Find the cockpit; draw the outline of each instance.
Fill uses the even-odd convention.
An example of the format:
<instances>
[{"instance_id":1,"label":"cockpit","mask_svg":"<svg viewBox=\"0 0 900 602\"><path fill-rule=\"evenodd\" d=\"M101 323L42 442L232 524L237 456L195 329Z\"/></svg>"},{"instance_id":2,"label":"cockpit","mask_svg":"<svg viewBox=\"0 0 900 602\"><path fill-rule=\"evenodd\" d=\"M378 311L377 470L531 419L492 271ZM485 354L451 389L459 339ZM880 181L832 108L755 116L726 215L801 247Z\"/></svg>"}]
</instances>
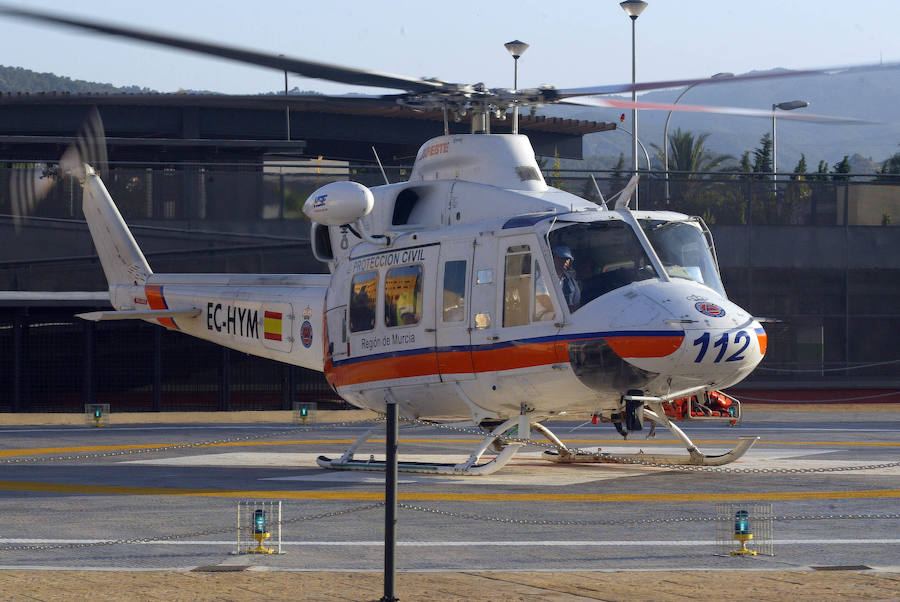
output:
<instances>
[{"instance_id":1,"label":"cockpit","mask_svg":"<svg viewBox=\"0 0 900 602\"><path fill-rule=\"evenodd\" d=\"M562 293L572 311L607 293L632 283L661 277L641 240L628 222L621 220L604 220L584 222L558 222L549 230L548 239ZM697 217L680 220L642 219L638 221L652 248L660 260L669 278L682 278L702 284L725 296L708 231Z\"/></svg>"}]
</instances>

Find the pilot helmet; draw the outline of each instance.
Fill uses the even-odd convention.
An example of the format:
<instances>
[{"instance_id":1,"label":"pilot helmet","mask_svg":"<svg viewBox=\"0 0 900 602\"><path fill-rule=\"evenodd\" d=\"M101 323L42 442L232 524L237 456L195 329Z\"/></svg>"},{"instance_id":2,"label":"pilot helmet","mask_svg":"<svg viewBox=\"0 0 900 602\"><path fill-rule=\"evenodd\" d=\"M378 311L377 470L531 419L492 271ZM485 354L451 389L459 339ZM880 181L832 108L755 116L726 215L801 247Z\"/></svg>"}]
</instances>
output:
<instances>
[{"instance_id":1,"label":"pilot helmet","mask_svg":"<svg viewBox=\"0 0 900 602\"><path fill-rule=\"evenodd\" d=\"M558 246L553 249L554 256L555 255L562 258L570 259L574 262L574 257L569 247L565 246Z\"/></svg>"}]
</instances>

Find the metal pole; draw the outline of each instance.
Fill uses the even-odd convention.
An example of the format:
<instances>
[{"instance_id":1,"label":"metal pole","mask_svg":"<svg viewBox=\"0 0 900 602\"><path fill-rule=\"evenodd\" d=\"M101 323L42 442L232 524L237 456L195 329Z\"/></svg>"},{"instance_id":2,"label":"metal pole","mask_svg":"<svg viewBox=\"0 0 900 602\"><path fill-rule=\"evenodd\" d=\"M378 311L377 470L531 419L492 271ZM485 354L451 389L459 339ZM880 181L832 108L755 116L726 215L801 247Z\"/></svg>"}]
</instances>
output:
<instances>
[{"instance_id":1,"label":"metal pole","mask_svg":"<svg viewBox=\"0 0 900 602\"><path fill-rule=\"evenodd\" d=\"M84 324L84 347L83 370L84 374L83 389L84 404L91 404L95 403L95 374L93 357L94 353L94 327L95 323L89 321Z\"/></svg>"},{"instance_id":2,"label":"metal pole","mask_svg":"<svg viewBox=\"0 0 900 602\"><path fill-rule=\"evenodd\" d=\"M778 105L774 104L772 106L772 160L773 182L773 193L777 194L777 148L776 125L776 116L775 112Z\"/></svg>"},{"instance_id":3,"label":"metal pole","mask_svg":"<svg viewBox=\"0 0 900 602\"><path fill-rule=\"evenodd\" d=\"M286 99L285 113L286 133L286 140L291 140L290 129L290 112L289 103L287 103L287 97L289 96L288 85L288 71L284 69L284 81L285 85L284 87ZM279 57L284 57L284 55L280 53Z\"/></svg>"},{"instance_id":4,"label":"metal pole","mask_svg":"<svg viewBox=\"0 0 900 602\"><path fill-rule=\"evenodd\" d=\"M669 205L670 199L669 170L669 150L668 131L670 121L673 111L669 111L664 127L664 140L663 138L665 181L665 203ZM688 91L697 84L692 84L685 88L672 104L677 104Z\"/></svg>"},{"instance_id":5,"label":"metal pole","mask_svg":"<svg viewBox=\"0 0 900 602\"><path fill-rule=\"evenodd\" d=\"M647 169L649 173L651 168L650 163L650 159L649 154L646 148L640 140L641 139L637 138L637 142L643 153L644 153L647 164ZM627 134L632 134L627 129L622 127L618 127L617 129L621 130Z\"/></svg>"},{"instance_id":6,"label":"metal pole","mask_svg":"<svg viewBox=\"0 0 900 602\"><path fill-rule=\"evenodd\" d=\"M152 405L153 411L157 412L161 411L162 397L162 335L163 329L155 326L153 329L154 334L153 339L153 363L152 386Z\"/></svg>"},{"instance_id":7,"label":"metal pole","mask_svg":"<svg viewBox=\"0 0 900 602\"><path fill-rule=\"evenodd\" d=\"M14 319L13 336L13 389L12 408L13 412L19 412L23 410L24 388L24 375L25 361L24 357L25 349L25 331L28 326L22 310L20 309Z\"/></svg>"},{"instance_id":8,"label":"metal pole","mask_svg":"<svg viewBox=\"0 0 900 602\"><path fill-rule=\"evenodd\" d=\"M513 110L513 117L512 134L518 134L518 105L514 103ZM518 57L514 57L514 92L517 92L518 87L517 84L517 69Z\"/></svg>"},{"instance_id":9,"label":"metal pole","mask_svg":"<svg viewBox=\"0 0 900 602\"><path fill-rule=\"evenodd\" d=\"M384 552L385 556L384 575L384 594L381 600L387 602L398 600L395 594L395 581L396 575L395 552L396 547L397 475L398 468L397 459L398 423L397 417L396 402L390 392L386 398L386 432L385 491L385 537Z\"/></svg>"},{"instance_id":10,"label":"metal pole","mask_svg":"<svg viewBox=\"0 0 900 602\"><path fill-rule=\"evenodd\" d=\"M636 102L636 23L637 15L631 17L632 23L632 102ZM638 123L637 110L634 106L632 110L633 131L632 162L633 173L637 175L638 171L637 155L638 149ZM634 191L634 195L635 209L638 209L638 186Z\"/></svg>"}]
</instances>

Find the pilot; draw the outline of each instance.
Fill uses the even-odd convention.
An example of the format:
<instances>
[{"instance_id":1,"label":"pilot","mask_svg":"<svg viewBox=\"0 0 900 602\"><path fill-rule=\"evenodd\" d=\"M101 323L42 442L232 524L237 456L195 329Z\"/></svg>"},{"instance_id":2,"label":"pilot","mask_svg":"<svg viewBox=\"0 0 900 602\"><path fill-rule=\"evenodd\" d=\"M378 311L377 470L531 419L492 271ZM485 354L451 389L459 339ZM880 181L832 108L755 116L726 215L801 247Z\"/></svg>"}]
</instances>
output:
<instances>
[{"instance_id":1,"label":"pilot","mask_svg":"<svg viewBox=\"0 0 900 602\"><path fill-rule=\"evenodd\" d=\"M563 292L564 297L571 311L579 306L581 299L581 290L574 271L574 257L571 250L566 246L557 246L553 250L555 268L559 277L559 283Z\"/></svg>"}]
</instances>

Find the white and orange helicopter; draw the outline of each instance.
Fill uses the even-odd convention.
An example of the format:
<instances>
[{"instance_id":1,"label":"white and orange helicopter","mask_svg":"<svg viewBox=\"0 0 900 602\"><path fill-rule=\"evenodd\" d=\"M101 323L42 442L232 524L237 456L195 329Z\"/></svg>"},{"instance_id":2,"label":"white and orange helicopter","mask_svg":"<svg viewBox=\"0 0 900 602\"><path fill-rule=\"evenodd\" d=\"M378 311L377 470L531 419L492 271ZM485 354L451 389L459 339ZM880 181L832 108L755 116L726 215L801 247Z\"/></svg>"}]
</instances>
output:
<instances>
[{"instance_id":1,"label":"white and orange helicopter","mask_svg":"<svg viewBox=\"0 0 900 602\"><path fill-rule=\"evenodd\" d=\"M0 6L0 14L142 40L337 82L403 90L399 95L360 97L360 102L406 105L414 109L443 109L445 115L472 114L472 134L445 134L424 142L408 181L369 188L347 180L323 185L308 198L302 210L311 221L312 252L331 274L156 274L151 269L96 171L79 151L60 161L83 185L83 210L107 279L113 311L80 315L91 320L141 319L240 351L323 372L337 393L353 405L381 413L393 402L402 417L432 421L469 421L486 429L486 439L460 464L401 463L401 471L484 475L503 467L536 431L558 449L543 456L557 462L601 462L609 457L570 449L543 424L556 416L587 416L613 424L622 436L642 429L645 423L665 425L688 449L685 455L641 455L643 459L676 464L721 465L742 457L758 438L749 436L724 455L704 455L674 422L684 420L737 422L741 418L740 401L720 392L747 377L765 356L767 340L761 321L728 299L721 281L712 237L702 219L670 211L639 211L628 206L638 180L634 176L612 205L594 203L546 184L526 135L490 133L490 117L516 107L563 103L605 107L697 111L771 117L771 111L622 101L598 96L624 92L830 72L835 69L754 74L719 80L701 79L567 89L508 90L404 77L271 55L96 22ZM376 462L353 459L367 432L339 458L319 457L321 467L337 469L384 469ZM778 117L841 123L856 121L808 114L783 114ZM491 448L498 453L484 462L481 457Z\"/></svg>"}]
</instances>

